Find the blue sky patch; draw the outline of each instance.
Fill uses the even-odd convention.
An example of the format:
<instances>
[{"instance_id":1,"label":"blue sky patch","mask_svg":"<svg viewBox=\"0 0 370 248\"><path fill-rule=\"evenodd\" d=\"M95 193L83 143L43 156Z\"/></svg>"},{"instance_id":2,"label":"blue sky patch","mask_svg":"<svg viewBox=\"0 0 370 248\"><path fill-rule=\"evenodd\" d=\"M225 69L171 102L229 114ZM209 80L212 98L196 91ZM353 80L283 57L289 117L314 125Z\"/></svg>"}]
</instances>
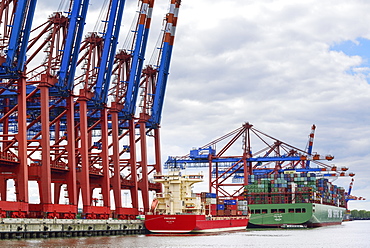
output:
<instances>
[{"instance_id":1,"label":"blue sky patch","mask_svg":"<svg viewBox=\"0 0 370 248\"><path fill-rule=\"evenodd\" d=\"M336 44L332 45L329 50L336 51L341 51L345 54L349 56L358 56L362 57L363 61L363 63L359 66L355 68L361 67L369 67L370 69L370 40L368 39L363 38L359 38L354 41L349 40ZM359 72L354 71L352 67L352 70L351 70L347 72L353 75ZM368 77L369 76L366 72L362 72L367 76L369 83L370 81Z\"/></svg>"}]
</instances>

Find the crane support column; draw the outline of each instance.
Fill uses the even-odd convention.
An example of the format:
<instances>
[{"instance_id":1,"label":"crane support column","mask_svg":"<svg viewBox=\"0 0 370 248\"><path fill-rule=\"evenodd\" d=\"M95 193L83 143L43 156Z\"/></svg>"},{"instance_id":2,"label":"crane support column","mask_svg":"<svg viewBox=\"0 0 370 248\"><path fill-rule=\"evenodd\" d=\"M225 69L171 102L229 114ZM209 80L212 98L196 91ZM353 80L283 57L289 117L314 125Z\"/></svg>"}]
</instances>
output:
<instances>
[{"instance_id":1,"label":"crane support column","mask_svg":"<svg viewBox=\"0 0 370 248\"><path fill-rule=\"evenodd\" d=\"M113 169L114 175L111 179L111 183L112 185L115 205L116 213L117 217L120 218L121 214L122 207L121 186L120 165L119 142L119 138L118 115L118 110L116 105L112 105L111 111L112 131L112 151Z\"/></svg>"},{"instance_id":2,"label":"crane support column","mask_svg":"<svg viewBox=\"0 0 370 248\"><path fill-rule=\"evenodd\" d=\"M49 86L45 77L39 85L41 98L41 137L42 135L41 143L42 153L41 172L41 176L39 180L40 200L41 206L45 213L49 211L43 208L52 203L51 198L51 173L50 160L51 162L50 153L50 132L49 121L50 123L49 116Z\"/></svg>"},{"instance_id":3,"label":"crane support column","mask_svg":"<svg viewBox=\"0 0 370 248\"><path fill-rule=\"evenodd\" d=\"M157 174L160 174L161 172L161 148L160 133L160 129L158 128L159 129L154 129L154 139L155 151L155 169Z\"/></svg>"},{"instance_id":4,"label":"crane support column","mask_svg":"<svg viewBox=\"0 0 370 248\"><path fill-rule=\"evenodd\" d=\"M101 189L103 200L103 204L106 209L107 207L107 211L109 214L110 204L110 183L109 166L108 135L108 125L107 108L104 108L100 111L101 115L101 122L100 120L101 128L101 133L102 149L101 156L103 171L103 176L101 180Z\"/></svg>"},{"instance_id":5,"label":"crane support column","mask_svg":"<svg viewBox=\"0 0 370 248\"><path fill-rule=\"evenodd\" d=\"M75 129L74 112L75 114L74 108L75 104L72 95L66 98L67 111L66 115L67 123L67 137L66 135L67 142L67 146L66 148L67 152L68 166L68 170L66 178L68 197L70 205L75 205L77 208L78 200L77 202L78 194L76 168L76 144Z\"/></svg>"},{"instance_id":6,"label":"crane support column","mask_svg":"<svg viewBox=\"0 0 370 248\"><path fill-rule=\"evenodd\" d=\"M138 185L137 176L136 155L136 149L135 128L135 124L134 119L130 119L132 120L129 120L129 125L130 153L130 160L129 160L131 172L131 182L132 180L134 186L130 189L131 198L132 202L132 207L138 211L139 207L138 196Z\"/></svg>"},{"instance_id":7,"label":"crane support column","mask_svg":"<svg viewBox=\"0 0 370 248\"><path fill-rule=\"evenodd\" d=\"M26 117L27 113L26 94L26 78L22 75L18 81L18 117L18 133L16 136L18 143L18 158L21 163L17 166L16 175L16 185L17 199L16 199L19 204L19 209L22 214L21 215L28 213L28 204L29 200L28 191L28 175L27 152L27 122Z\"/></svg>"},{"instance_id":8,"label":"crane support column","mask_svg":"<svg viewBox=\"0 0 370 248\"><path fill-rule=\"evenodd\" d=\"M18 82L18 132L17 137L19 149L18 156L20 161L20 165L17 172L17 182L18 190L17 188L18 196L18 201L20 201L28 203L28 176L27 153L27 141L26 112L27 108L26 99L26 78L22 76Z\"/></svg>"},{"instance_id":9,"label":"crane support column","mask_svg":"<svg viewBox=\"0 0 370 248\"><path fill-rule=\"evenodd\" d=\"M140 188L142 193L142 197L143 201L144 211L147 212L149 211L149 190L148 175L147 154L146 130L146 124L145 122L141 122L139 123L140 127L140 135L141 155L141 163L140 161L141 169L141 173L142 177L141 179Z\"/></svg>"},{"instance_id":10,"label":"crane support column","mask_svg":"<svg viewBox=\"0 0 370 248\"><path fill-rule=\"evenodd\" d=\"M3 177L1 177L0 180L0 201L6 201L7 197L7 179L6 179Z\"/></svg>"},{"instance_id":11,"label":"crane support column","mask_svg":"<svg viewBox=\"0 0 370 248\"><path fill-rule=\"evenodd\" d=\"M78 100L80 112L80 137L81 137L79 150L81 158L81 165L80 178L79 176L82 194L83 210L86 214L90 213L91 199L91 192L89 176L89 169L90 169L88 149L89 142L88 141L88 134L87 111L87 99L84 95L85 92L82 89L80 92L80 97Z\"/></svg>"}]
</instances>

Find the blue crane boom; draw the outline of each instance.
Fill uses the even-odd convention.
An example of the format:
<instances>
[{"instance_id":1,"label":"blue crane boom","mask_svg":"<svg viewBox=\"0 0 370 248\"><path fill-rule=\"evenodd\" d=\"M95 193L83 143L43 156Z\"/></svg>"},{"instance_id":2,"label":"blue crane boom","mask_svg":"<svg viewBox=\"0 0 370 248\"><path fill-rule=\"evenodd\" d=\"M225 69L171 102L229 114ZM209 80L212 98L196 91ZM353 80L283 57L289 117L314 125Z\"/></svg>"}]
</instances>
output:
<instances>
[{"instance_id":1,"label":"blue crane boom","mask_svg":"<svg viewBox=\"0 0 370 248\"><path fill-rule=\"evenodd\" d=\"M160 124L163 106L166 87L169 71L174 41L178 15L179 9L181 2L180 0L171 0L170 9L167 15L164 33L163 42L161 50L157 81L153 100L153 104L151 110L151 115L148 122L150 128L158 128Z\"/></svg>"},{"instance_id":2,"label":"blue crane boom","mask_svg":"<svg viewBox=\"0 0 370 248\"><path fill-rule=\"evenodd\" d=\"M8 48L6 52L6 60L0 67L0 78L4 79L8 79L10 78L14 79L19 78L20 74L24 69L26 58L26 54L28 42L32 24L34 14L37 0L18 0L16 6L16 10L14 16L14 20L12 26L11 34L9 40Z\"/></svg>"},{"instance_id":3,"label":"blue crane boom","mask_svg":"<svg viewBox=\"0 0 370 248\"><path fill-rule=\"evenodd\" d=\"M107 101L107 99L112 69L114 61L114 57L116 52L117 42L119 34L125 2L125 0L112 0L110 8L110 12L106 32L104 35L104 42L103 53L101 58L97 80L95 87L94 95L92 100L97 107L101 107L105 105Z\"/></svg>"},{"instance_id":4,"label":"blue crane boom","mask_svg":"<svg viewBox=\"0 0 370 248\"><path fill-rule=\"evenodd\" d=\"M301 161L326 160L330 160L334 157L325 156L327 157L319 156L286 156L282 156L264 157L251 157L246 159L247 162L257 162L264 163L262 162L294 161ZM189 158L180 159L172 158L174 157L169 157L165 164L165 168L170 167L174 164L185 168L185 165L190 166L188 165L194 164L198 167L208 167L209 160L208 155L200 155L195 157L191 153L198 150L192 150L190 155ZM212 159L212 162L222 163L218 167L228 167L230 163L234 163L239 161L242 159L239 157L226 157L224 158L218 158ZM305 168L309 171L311 170L316 170L316 168Z\"/></svg>"},{"instance_id":5,"label":"blue crane boom","mask_svg":"<svg viewBox=\"0 0 370 248\"><path fill-rule=\"evenodd\" d=\"M129 77L127 89L125 97L125 102L124 106L122 110L123 114L126 119L130 119L134 116L136 104L137 100L142 68L143 70L144 57L147 45L150 27L150 22L154 0L151 1L145 0L142 3L136 33L136 37L134 49L130 56L132 56L131 69Z\"/></svg>"},{"instance_id":6,"label":"blue crane boom","mask_svg":"<svg viewBox=\"0 0 370 248\"><path fill-rule=\"evenodd\" d=\"M74 79L80 46L82 38L88 6L90 0L74 0L72 10L69 16L69 23L65 45L59 73L58 82L56 85L58 92L61 96L68 96L73 89L74 83Z\"/></svg>"}]
</instances>

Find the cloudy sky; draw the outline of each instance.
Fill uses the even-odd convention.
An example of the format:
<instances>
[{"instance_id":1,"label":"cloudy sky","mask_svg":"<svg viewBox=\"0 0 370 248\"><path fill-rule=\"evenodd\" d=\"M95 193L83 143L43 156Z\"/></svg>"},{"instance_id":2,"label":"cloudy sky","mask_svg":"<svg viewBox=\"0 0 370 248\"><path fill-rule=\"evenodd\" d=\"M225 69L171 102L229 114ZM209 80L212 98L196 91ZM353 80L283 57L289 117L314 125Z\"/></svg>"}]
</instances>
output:
<instances>
[{"instance_id":1,"label":"cloudy sky","mask_svg":"<svg viewBox=\"0 0 370 248\"><path fill-rule=\"evenodd\" d=\"M369 80L370 38L369 15L370 5L369 1L315 0L300 1L286 0L271 0L245 1L227 0L211 1L184 0L181 7L170 76L166 96L162 122L162 139L164 155L185 155L193 147L201 146L239 127L247 121L253 124L255 128L291 144L304 149L312 123L317 125L313 150L322 155L331 154L336 158L329 163L349 167L352 172L356 173L353 194L370 199L370 186L368 182L370 175L369 161L370 157L370 89ZM370 210L370 201L351 201L349 207ZM349 177L335 181L340 185L348 189Z\"/></svg>"},{"instance_id":2,"label":"cloudy sky","mask_svg":"<svg viewBox=\"0 0 370 248\"><path fill-rule=\"evenodd\" d=\"M349 167L351 172L356 173L353 194L370 199L370 165L370 90L369 79L370 60L370 2L365 0L307 0L303 1L289 0L183 0L181 6L162 120L162 144L163 162L170 155L186 155L192 147L199 147L239 127L246 122L253 124L255 128L300 148L305 148L312 123L317 126L314 147L314 151L322 155L331 154L336 157L330 164ZM154 47L169 0L156 0L147 58ZM127 0L120 40L124 40L138 2ZM101 2L92 0L86 30L92 31ZM51 13L58 7L41 0L38 4L39 13ZM370 209L370 201L350 201L350 209ZM347 189L351 178L342 178L334 182ZM36 22L45 17L40 14Z\"/></svg>"}]
</instances>

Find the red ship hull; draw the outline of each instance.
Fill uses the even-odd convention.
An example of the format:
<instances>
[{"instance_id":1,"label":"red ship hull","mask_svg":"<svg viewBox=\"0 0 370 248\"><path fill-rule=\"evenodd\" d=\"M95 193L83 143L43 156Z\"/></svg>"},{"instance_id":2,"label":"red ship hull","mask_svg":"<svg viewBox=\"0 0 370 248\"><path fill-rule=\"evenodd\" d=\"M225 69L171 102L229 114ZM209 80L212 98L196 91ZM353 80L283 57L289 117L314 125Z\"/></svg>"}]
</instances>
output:
<instances>
[{"instance_id":1,"label":"red ship hull","mask_svg":"<svg viewBox=\"0 0 370 248\"><path fill-rule=\"evenodd\" d=\"M201 232L212 232L234 230L241 230L246 229L249 220L249 216L231 217L218 217L208 218L204 215L145 215L145 226L148 231L156 233L178 233Z\"/></svg>"}]
</instances>

